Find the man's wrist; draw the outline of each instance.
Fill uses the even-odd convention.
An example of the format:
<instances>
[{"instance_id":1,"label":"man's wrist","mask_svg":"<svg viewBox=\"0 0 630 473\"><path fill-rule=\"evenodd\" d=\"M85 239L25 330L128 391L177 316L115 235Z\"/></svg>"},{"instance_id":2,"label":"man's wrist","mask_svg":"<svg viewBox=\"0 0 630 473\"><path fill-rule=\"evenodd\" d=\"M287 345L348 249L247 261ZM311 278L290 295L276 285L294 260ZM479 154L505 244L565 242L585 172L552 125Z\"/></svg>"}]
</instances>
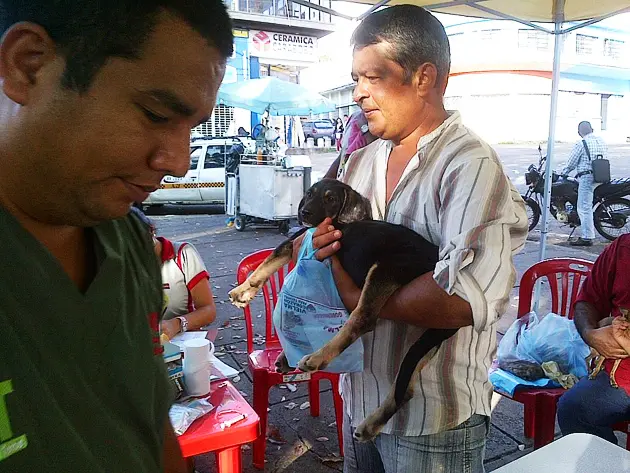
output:
<instances>
[{"instance_id":1,"label":"man's wrist","mask_svg":"<svg viewBox=\"0 0 630 473\"><path fill-rule=\"evenodd\" d=\"M585 329L583 335L583 339L588 346L593 348L594 344L596 344L598 332L598 328L594 327L596 328L589 328Z\"/></svg>"}]
</instances>

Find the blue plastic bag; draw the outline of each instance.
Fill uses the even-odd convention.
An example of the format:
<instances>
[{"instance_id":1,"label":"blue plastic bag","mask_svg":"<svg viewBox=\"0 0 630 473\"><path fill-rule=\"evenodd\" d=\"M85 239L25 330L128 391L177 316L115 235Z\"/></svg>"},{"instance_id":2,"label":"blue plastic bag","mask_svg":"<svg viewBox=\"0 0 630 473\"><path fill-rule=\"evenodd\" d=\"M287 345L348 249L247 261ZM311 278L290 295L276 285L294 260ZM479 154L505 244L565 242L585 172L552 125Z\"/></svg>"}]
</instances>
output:
<instances>
[{"instance_id":1,"label":"blue plastic bag","mask_svg":"<svg viewBox=\"0 0 630 473\"><path fill-rule=\"evenodd\" d=\"M275 329L290 366L297 367L298 362L306 355L313 353L330 341L345 323L349 316L338 293L332 273L331 262L327 260L323 262L317 261L312 245L312 235L316 229L309 229L305 234L296 266L292 272L285 278L273 315ZM323 371L336 373L349 372L359 372L363 370L363 346L360 338L331 362Z\"/></svg>"},{"instance_id":2,"label":"blue plastic bag","mask_svg":"<svg viewBox=\"0 0 630 473\"><path fill-rule=\"evenodd\" d=\"M573 321L552 312L541 318L532 311L528 316L517 319L510 327L501 340L498 347L497 360L509 362L520 361L528 361L540 364L550 361L555 361L563 374L572 374L579 378L588 375L588 369L585 360L591 350L578 333ZM510 373L498 369L490 374L490 380L494 386L512 395L518 385L541 387L558 387L557 383L545 378L535 381L524 380Z\"/></svg>"}]
</instances>

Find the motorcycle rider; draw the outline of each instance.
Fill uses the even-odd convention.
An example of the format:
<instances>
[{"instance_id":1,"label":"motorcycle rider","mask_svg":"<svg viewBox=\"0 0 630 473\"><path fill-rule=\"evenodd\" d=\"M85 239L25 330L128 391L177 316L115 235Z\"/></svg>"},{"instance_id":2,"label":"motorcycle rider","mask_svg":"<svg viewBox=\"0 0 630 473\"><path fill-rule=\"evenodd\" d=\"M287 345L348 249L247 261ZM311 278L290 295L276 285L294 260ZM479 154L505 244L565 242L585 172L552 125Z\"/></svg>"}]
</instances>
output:
<instances>
[{"instance_id":1,"label":"motorcycle rider","mask_svg":"<svg viewBox=\"0 0 630 473\"><path fill-rule=\"evenodd\" d=\"M593 134L593 129L589 121L581 121L578 126L578 133L581 138L574 146L566 165L561 174L566 176L575 169L579 185L578 190L577 211L581 224L581 237L569 243L573 246L592 246L595 235L593 216L593 199L594 185L591 160L598 156L607 159L608 150L606 144L602 138Z\"/></svg>"}]
</instances>

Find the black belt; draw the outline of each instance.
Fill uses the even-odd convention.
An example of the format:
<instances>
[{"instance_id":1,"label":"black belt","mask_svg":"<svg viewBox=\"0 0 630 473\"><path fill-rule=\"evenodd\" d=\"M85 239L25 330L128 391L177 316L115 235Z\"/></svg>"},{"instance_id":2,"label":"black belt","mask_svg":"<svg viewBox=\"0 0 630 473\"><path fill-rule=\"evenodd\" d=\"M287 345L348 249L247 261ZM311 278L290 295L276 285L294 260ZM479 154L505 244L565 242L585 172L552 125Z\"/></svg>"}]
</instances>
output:
<instances>
[{"instance_id":1,"label":"black belt","mask_svg":"<svg viewBox=\"0 0 630 473\"><path fill-rule=\"evenodd\" d=\"M592 171L588 170L590 171L584 171L577 174L576 173L576 178L579 178L585 175L592 174Z\"/></svg>"}]
</instances>

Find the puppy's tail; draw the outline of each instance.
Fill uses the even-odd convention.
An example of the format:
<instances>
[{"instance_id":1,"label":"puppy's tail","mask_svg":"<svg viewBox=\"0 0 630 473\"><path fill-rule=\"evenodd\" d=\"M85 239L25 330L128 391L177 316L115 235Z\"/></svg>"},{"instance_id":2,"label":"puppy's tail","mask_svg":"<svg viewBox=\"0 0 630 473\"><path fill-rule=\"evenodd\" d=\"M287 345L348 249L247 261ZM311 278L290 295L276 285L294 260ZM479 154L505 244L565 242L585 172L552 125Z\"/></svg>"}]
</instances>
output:
<instances>
[{"instance_id":1,"label":"puppy's tail","mask_svg":"<svg viewBox=\"0 0 630 473\"><path fill-rule=\"evenodd\" d=\"M456 333L458 329L427 329L423 335L411 346L404 358L396 379L395 388L395 401L397 408L400 408L403 404L409 400L408 394L413 375L419 363L424 362L425 365L430 359L424 360L422 358L433 356L442 343Z\"/></svg>"}]
</instances>

